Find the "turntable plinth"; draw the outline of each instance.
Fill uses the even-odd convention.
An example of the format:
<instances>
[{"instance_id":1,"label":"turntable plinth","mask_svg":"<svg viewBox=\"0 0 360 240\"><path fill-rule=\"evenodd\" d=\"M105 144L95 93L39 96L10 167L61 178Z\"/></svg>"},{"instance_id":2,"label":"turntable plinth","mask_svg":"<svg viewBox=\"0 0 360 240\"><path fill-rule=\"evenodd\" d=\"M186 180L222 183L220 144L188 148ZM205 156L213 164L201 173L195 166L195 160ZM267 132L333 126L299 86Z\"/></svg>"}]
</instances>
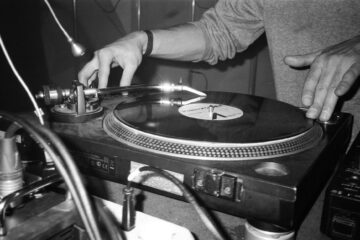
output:
<instances>
[{"instance_id":1,"label":"turntable plinth","mask_svg":"<svg viewBox=\"0 0 360 240\"><path fill-rule=\"evenodd\" d=\"M337 162L342 158L350 138L352 119L351 115L339 112L331 123L321 123L307 119L301 109L272 100L240 94L209 92L206 98L196 103L206 104L205 114L196 105L178 111L183 106L171 105L161 106L157 100L165 96L160 94L138 95L106 99L101 104L106 110L105 116L83 123L53 123L52 127L64 140L74 155L78 165L84 174L92 175L116 182L125 183L129 172L139 166L150 165L169 171L193 189L207 207L229 214L273 224L285 229L297 229L333 171ZM177 189L158 177L154 180L146 179L136 185L146 190L178 199L182 199ZM221 109L222 105L236 108L235 113L229 108ZM168 96L164 97L177 99L185 96ZM232 114L235 118L220 119ZM199 111L193 116L191 112Z\"/></svg>"}]
</instances>

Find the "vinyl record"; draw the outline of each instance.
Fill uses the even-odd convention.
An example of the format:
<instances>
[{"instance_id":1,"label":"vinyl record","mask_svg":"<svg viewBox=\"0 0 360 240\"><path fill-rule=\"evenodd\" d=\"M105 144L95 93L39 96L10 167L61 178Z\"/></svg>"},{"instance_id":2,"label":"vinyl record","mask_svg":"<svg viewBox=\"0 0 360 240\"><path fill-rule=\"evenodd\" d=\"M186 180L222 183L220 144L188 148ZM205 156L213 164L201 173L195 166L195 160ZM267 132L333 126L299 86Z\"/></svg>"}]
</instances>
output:
<instances>
[{"instance_id":1,"label":"vinyl record","mask_svg":"<svg viewBox=\"0 0 360 240\"><path fill-rule=\"evenodd\" d=\"M192 97L181 95L165 95L161 94L132 99L131 101L122 102L117 105L115 109L104 118L104 129L112 137L121 142L136 148L160 154L192 159L211 160L248 160L282 156L305 150L313 146L322 136L322 128L312 120L306 118L303 111L288 104L274 100L241 94L218 92L207 92L207 96L199 101L183 104ZM160 104L165 102L173 104Z\"/></svg>"}]
</instances>

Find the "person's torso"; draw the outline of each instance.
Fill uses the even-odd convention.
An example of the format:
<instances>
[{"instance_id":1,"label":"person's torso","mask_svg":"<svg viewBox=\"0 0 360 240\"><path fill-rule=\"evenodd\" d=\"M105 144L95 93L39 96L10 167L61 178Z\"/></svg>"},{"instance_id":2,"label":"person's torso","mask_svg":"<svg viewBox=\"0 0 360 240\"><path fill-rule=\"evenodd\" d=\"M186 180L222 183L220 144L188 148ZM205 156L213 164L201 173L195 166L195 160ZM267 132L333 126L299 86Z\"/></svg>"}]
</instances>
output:
<instances>
[{"instance_id":1,"label":"person's torso","mask_svg":"<svg viewBox=\"0 0 360 240\"><path fill-rule=\"evenodd\" d=\"M271 59L273 66L276 90L278 99L292 104L297 106L301 106L301 92L308 70L295 70L284 64L283 60L286 55L293 55L304 54L314 52L349 39L360 34L360 0L259 0L263 1L264 19L264 24L269 46Z\"/></svg>"}]
</instances>

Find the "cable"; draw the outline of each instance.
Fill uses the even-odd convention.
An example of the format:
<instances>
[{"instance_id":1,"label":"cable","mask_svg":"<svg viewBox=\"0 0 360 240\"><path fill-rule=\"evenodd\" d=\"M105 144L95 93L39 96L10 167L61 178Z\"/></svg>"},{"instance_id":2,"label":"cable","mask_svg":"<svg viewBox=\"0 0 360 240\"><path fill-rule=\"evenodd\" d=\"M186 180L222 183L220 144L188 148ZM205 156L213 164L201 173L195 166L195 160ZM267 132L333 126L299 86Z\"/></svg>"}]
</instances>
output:
<instances>
[{"instance_id":1,"label":"cable","mask_svg":"<svg viewBox=\"0 0 360 240\"><path fill-rule=\"evenodd\" d=\"M201 206L193 195L186 187L183 183L182 183L175 177L169 173L161 169L154 167L149 166L145 166L137 169L132 173L128 176L128 182L127 187L130 187L131 183L131 181L135 176L137 174L144 171L150 171L160 175L166 178L175 184L182 192L184 197L195 209L201 219L205 225L216 238L217 239L221 240L225 240L226 238L224 235L216 225L216 224L210 215L206 210L206 209Z\"/></svg>"},{"instance_id":2,"label":"cable","mask_svg":"<svg viewBox=\"0 0 360 240\"><path fill-rule=\"evenodd\" d=\"M20 127L24 128L37 143L45 149L45 150L53 160L58 170L64 179L74 199L76 205L77 205L79 213L82 219L86 229L90 229L88 222L84 209L81 204L79 204L81 201L78 195L75 190L76 187L74 186L70 177L67 171L58 156L43 137L29 125L20 119L21 118L14 117L8 114L4 113L0 113L1 116L5 116L8 119L19 125ZM90 238L93 239L92 235L90 230Z\"/></svg>"},{"instance_id":3,"label":"cable","mask_svg":"<svg viewBox=\"0 0 360 240\"><path fill-rule=\"evenodd\" d=\"M85 47L78 43L73 40L65 29L60 22L50 4L48 1L49 0L44 0L44 1L48 8L56 23L65 36L71 47L71 50L74 57L80 57L84 55L85 53Z\"/></svg>"},{"instance_id":4,"label":"cable","mask_svg":"<svg viewBox=\"0 0 360 240\"><path fill-rule=\"evenodd\" d=\"M122 240L126 237L123 238L120 232L115 229L114 226L116 226L117 223L112 213L106 206L95 200L95 205L103 224L109 235L110 236L108 236L110 240Z\"/></svg>"},{"instance_id":5,"label":"cable","mask_svg":"<svg viewBox=\"0 0 360 240\"><path fill-rule=\"evenodd\" d=\"M97 228L95 217L89 197L82 182L81 175L78 169L75 164L73 159L71 155L65 146L62 142L60 138L47 128L38 125L34 125L34 128L45 135L51 142L56 148L62 157L68 168L69 173L73 176L73 179L81 197L84 203L85 211L89 213L90 223L96 231L96 235L100 236L100 232ZM101 239L100 237L96 239Z\"/></svg>"},{"instance_id":6,"label":"cable","mask_svg":"<svg viewBox=\"0 0 360 240\"><path fill-rule=\"evenodd\" d=\"M71 176L71 172L66 169L63 163L59 157L44 138L44 137L40 135L38 131L34 129L34 126L38 128L46 128L40 125L32 125L20 118L9 114L4 112L0 112L0 116L4 117L9 120L17 124L26 130L33 139L41 146L42 146L52 159L61 175L66 183L73 198L86 229L90 239L97 240L102 240L97 226L90 220L95 218L90 216L91 212L89 213L86 208L85 204L83 201L84 196L79 194L78 187L80 185L82 185L82 182L78 185L74 183Z\"/></svg>"},{"instance_id":7,"label":"cable","mask_svg":"<svg viewBox=\"0 0 360 240\"><path fill-rule=\"evenodd\" d=\"M4 138L5 137L6 138L10 138L14 137L16 132L20 129L22 128L18 125L19 124L13 123L6 129L5 134Z\"/></svg>"},{"instance_id":8,"label":"cable","mask_svg":"<svg viewBox=\"0 0 360 240\"><path fill-rule=\"evenodd\" d=\"M137 30L139 31L141 28L141 0L136 0L137 14Z\"/></svg>"},{"instance_id":9,"label":"cable","mask_svg":"<svg viewBox=\"0 0 360 240\"><path fill-rule=\"evenodd\" d=\"M0 36L0 44L7 61L11 68L17 79L20 83L26 92L30 99L34 107L36 115L38 118L42 126L43 124L44 126L43 114L42 110L39 107L35 99L25 82L20 75L14 65L11 59L3 42L1 35Z\"/></svg>"},{"instance_id":10,"label":"cable","mask_svg":"<svg viewBox=\"0 0 360 240\"><path fill-rule=\"evenodd\" d=\"M91 206L91 202L83 183L81 178L81 174L75 164L73 159L71 155L65 146L62 142L60 138L49 129L38 125L35 125L34 127L49 138L59 152L67 166L69 172L72 176L80 196L84 203L85 212L89 213L90 223L95 231L96 236L98 234L101 240L99 228L97 230L97 223L95 218L95 214ZM111 240L115 240L122 239L120 233L112 227L111 222L111 218L107 214L104 209L100 209L99 213L103 220L106 228L110 236Z\"/></svg>"},{"instance_id":11,"label":"cable","mask_svg":"<svg viewBox=\"0 0 360 240\"><path fill-rule=\"evenodd\" d=\"M195 10L196 0L192 0L191 7L191 22L193 22L195 17Z\"/></svg>"},{"instance_id":12,"label":"cable","mask_svg":"<svg viewBox=\"0 0 360 240\"><path fill-rule=\"evenodd\" d=\"M72 39L65 29L60 22L52 8L49 2L47 1L49 0L44 0L44 1L53 17L56 23L65 36L69 42L72 40Z\"/></svg>"},{"instance_id":13,"label":"cable","mask_svg":"<svg viewBox=\"0 0 360 240\"><path fill-rule=\"evenodd\" d=\"M72 193L74 200L78 207L79 213L83 220L84 224L88 230L88 234L90 235L90 239L101 239L99 233L92 233L94 227L90 225L91 221L87 220L87 217L84 209L81 205L80 195L76 194L76 186L71 183L71 177L67 174L67 170L65 168L62 164L61 161L54 152L48 145L45 140L44 140L35 132L31 130L31 127L27 126L26 129L31 132L32 132L32 136L36 136L37 142L41 142L46 151L55 162L55 163L60 173L61 172L64 179L67 183L69 188ZM35 100L28 87L16 69L7 51L0 34L0 44L6 58L11 68L18 80L24 88L30 99L35 108L36 114L40 121L41 125L44 125L44 121L42 116L43 114L41 110L38 106ZM13 125L7 133L9 135L13 134L16 129L16 125ZM11 117L7 114L3 113L2 115L8 118L12 118L13 121L19 122L19 118L18 121ZM24 125L24 123L20 125ZM46 0L43 1L47 2ZM96 231L99 232L99 230Z\"/></svg>"}]
</instances>

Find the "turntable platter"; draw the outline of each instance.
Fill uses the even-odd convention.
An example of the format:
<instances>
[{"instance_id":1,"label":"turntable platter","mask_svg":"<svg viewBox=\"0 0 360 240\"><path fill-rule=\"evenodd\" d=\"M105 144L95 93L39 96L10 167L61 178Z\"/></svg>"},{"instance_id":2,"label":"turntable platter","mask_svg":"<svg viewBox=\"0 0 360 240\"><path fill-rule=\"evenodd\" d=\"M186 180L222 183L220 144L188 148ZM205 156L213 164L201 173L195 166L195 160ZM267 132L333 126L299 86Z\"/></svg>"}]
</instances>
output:
<instances>
[{"instance_id":1,"label":"turntable platter","mask_svg":"<svg viewBox=\"0 0 360 240\"><path fill-rule=\"evenodd\" d=\"M137 148L157 153L185 158L208 160L242 160L261 159L286 155L305 150L313 146L322 137L322 129L317 123L306 118L303 111L288 104L269 99L241 94L218 92L208 92L207 97L197 102L181 106L160 104L151 100L143 101L138 100L119 103L114 110L107 115L104 120L104 128L107 133L118 141Z\"/></svg>"}]
</instances>

